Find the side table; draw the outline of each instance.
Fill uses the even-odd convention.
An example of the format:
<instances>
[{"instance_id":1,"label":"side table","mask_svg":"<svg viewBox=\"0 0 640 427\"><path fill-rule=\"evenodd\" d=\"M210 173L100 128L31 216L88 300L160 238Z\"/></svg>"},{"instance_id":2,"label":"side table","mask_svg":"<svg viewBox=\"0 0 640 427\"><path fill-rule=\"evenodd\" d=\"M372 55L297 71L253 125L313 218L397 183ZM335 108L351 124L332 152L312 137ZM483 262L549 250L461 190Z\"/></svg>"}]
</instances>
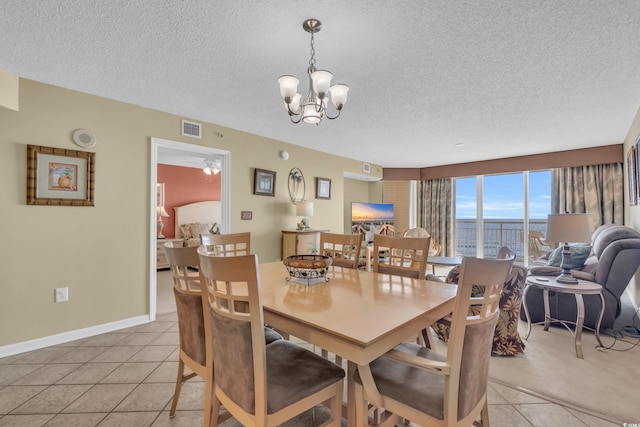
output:
<instances>
[{"instance_id":1,"label":"side table","mask_svg":"<svg viewBox=\"0 0 640 427\"><path fill-rule=\"evenodd\" d=\"M579 279L577 284L569 284L557 282L555 277L549 276L527 276L526 286L523 293L523 306L527 322L527 332L525 339L529 337L531 330L531 321L526 301L526 297L530 287L535 287L543 290L543 298L545 313L544 330L548 331L551 321L563 324L566 328L568 324L575 324L575 350L578 358L584 359L582 349L581 337L584 321L584 304L582 294L596 294L600 296L601 302L601 309L596 328L595 333L596 338L599 345L603 346L599 332L600 326L604 312L605 301L602 292L602 286L594 282ZM577 318L575 323L552 318L550 317L549 296L549 291L561 293L574 294L577 306Z\"/></svg>"}]
</instances>

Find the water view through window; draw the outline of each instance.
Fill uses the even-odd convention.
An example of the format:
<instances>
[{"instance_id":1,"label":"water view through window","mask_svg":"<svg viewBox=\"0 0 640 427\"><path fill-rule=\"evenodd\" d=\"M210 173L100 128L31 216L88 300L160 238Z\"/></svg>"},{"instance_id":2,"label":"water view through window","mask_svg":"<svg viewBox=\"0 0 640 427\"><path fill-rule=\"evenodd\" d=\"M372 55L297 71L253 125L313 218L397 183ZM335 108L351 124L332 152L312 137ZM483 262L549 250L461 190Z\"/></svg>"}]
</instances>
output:
<instances>
[{"instance_id":1,"label":"water view through window","mask_svg":"<svg viewBox=\"0 0 640 427\"><path fill-rule=\"evenodd\" d=\"M461 178L456 179L456 254L462 256L474 256L495 257L500 246L507 246L516 253L518 259L523 260L525 256L525 240L524 231L527 224L531 235L533 230L537 231L543 236L546 232L547 216L550 212L551 200L551 170L533 172ZM525 183L528 183L528 199L525 195ZM531 260L533 250L527 248Z\"/></svg>"}]
</instances>

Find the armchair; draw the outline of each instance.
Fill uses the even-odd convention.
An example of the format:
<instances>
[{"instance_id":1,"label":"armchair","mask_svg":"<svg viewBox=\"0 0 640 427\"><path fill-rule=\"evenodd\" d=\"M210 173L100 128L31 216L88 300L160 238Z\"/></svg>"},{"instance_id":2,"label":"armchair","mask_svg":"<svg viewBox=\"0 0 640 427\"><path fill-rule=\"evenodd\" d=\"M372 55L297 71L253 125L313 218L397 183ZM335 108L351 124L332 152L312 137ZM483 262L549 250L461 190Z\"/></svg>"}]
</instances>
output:
<instances>
[{"instance_id":1,"label":"armchair","mask_svg":"<svg viewBox=\"0 0 640 427\"><path fill-rule=\"evenodd\" d=\"M580 279L593 281L603 286L603 294L605 302L605 308L601 325L601 329L611 328L621 311L621 304L620 299L631 278L637 271L640 264L640 232L626 226L607 224L599 227L592 235L592 252L580 269L571 270L571 274ZM560 320L575 321L577 314L577 309L573 295L566 294L550 293L550 316ZM532 288L527 294L527 302L532 322L539 322L544 320L544 311L543 294L541 289ZM596 327L601 305L600 297L596 295L584 295L585 314L584 325L592 328ZM561 268L546 266L546 259L539 259L529 266L529 275L557 275L561 273ZM524 313L520 313L521 319L526 320Z\"/></svg>"}]
</instances>

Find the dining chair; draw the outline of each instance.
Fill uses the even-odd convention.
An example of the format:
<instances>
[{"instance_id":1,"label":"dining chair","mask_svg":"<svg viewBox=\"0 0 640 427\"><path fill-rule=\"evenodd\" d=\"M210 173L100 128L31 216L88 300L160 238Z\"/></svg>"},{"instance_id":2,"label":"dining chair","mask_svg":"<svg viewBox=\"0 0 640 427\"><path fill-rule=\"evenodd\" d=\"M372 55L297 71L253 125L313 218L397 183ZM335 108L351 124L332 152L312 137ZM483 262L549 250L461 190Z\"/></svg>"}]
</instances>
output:
<instances>
[{"instance_id":1,"label":"dining chair","mask_svg":"<svg viewBox=\"0 0 640 427\"><path fill-rule=\"evenodd\" d=\"M356 401L356 423L360 426L367 425L367 401L381 401L384 411L383 418L387 416L391 424L400 422L400 417L422 426L448 426L465 427L470 425L489 426L487 399L488 376L493 332L497 321L500 296L503 285L514 260L481 259L468 257L462 261L452 324L451 335L446 356L414 343L403 343L368 365L361 375L360 368L354 375ZM472 297L472 287L481 287L485 290L482 296ZM363 387L363 377L374 381L367 387ZM474 314L469 314L470 307Z\"/></svg>"},{"instance_id":2,"label":"dining chair","mask_svg":"<svg viewBox=\"0 0 640 427\"><path fill-rule=\"evenodd\" d=\"M178 325L180 348L178 370L174 394L169 416L174 418L183 382L199 375L205 381L204 416L205 425L208 425L212 407L212 398L214 378L210 352L207 351L200 281L198 246L182 247L181 243L173 242L168 242L163 246L169 264L174 285L173 288L178 318ZM189 369L191 373L185 373L185 368Z\"/></svg>"},{"instance_id":3,"label":"dining chair","mask_svg":"<svg viewBox=\"0 0 640 427\"><path fill-rule=\"evenodd\" d=\"M374 260L373 267L373 271L379 273L390 274L420 279L424 279L426 274L426 268L428 256L428 251L430 243L430 237L415 238L411 237L398 237L379 235L374 235L374 241L373 256Z\"/></svg>"},{"instance_id":4,"label":"dining chair","mask_svg":"<svg viewBox=\"0 0 640 427\"><path fill-rule=\"evenodd\" d=\"M243 233L221 234L200 234L201 244L206 247L207 251L218 256L230 256L247 255L251 253L250 240L251 236L250 232L241 232Z\"/></svg>"},{"instance_id":5,"label":"dining chair","mask_svg":"<svg viewBox=\"0 0 640 427\"><path fill-rule=\"evenodd\" d=\"M336 266L353 269L358 269L363 238L361 234L339 234L322 232L320 235L320 254L331 257L333 266ZM338 366L342 366L342 358L336 354L335 362ZM328 354L327 350L322 349L321 353L324 358L328 358Z\"/></svg>"},{"instance_id":6,"label":"dining chair","mask_svg":"<svg viewBox=\"0 0 640 427\"><path fill-rule=\"evenodd\" d=\"M200 234L200 239L203 249L207 255L214 256L221 256L223 257L249 255L251 251L250 243L251 237L251 232L240 232L242 233L222 234ZM266 343L268 344L276 340L283 339L283 336L272 328L265 325L264 331ZM203 307L206 313L206 307ZM207 330L207 335L210 333Z\"/></svg>"},{"instance_id":7,"label":"dining chair","mask_svg":"<svg viewBox=\"0 0 640 427\"><path fill-rule=\"evenodd\" d=\"M332 411L330 425L339 427L341 422L344 370L314 353L286 340L278 340L266 346L263 334L264 319L260 285L258 259L256 255L228 257L218 257L207 255L200 250L200 264L203 277L203 294L213 338L212 349L216 382L211 423L216 427L221 405L243 426L276 426L315 406L327 401Z\"/></svg>"},{"instance_id":8,"label":"dining chair","mask_svg":"<svg viewBox=\"0 0 640 427\"><path fill-rule=\"evenodd\" d=\"M441 319L431 326L438 337L447 341L448 339L451 321L451 314ZM502 259L514 261L517 255L508 246L503 246L498 249L496 259ZM434 342L435 340L428 327L422 331L422 337L423 341L419 341L429 348L434 348ZM458 281L460 270L460 266L456 266L447 274L446 282L451 283L457 283ZM506 282L509 284L509 288L513 287L517 288L521 286L515 285L512 286L510 282ZM475 289L473 296L475 296L475 292L481 292L481 289ZM516 324L515 332L517 335L517 322ZM519 291L521 296L522 290ZM519 297L518 300L522 300ZM501 311L501 316L503 315Z\"/></svg>"},{"instance_id":9,"label":"dining chair","mask_svg":"<svg viewBox=\"0 0 640 427\"><path fill-rule=\"evenodd\" d=\"M348 268L357 269L360 258L360 254L362 242L362 234L339 234L322 232L320 235L320 254L332 257L332 265Z\"/></svg>"}]
</instances>

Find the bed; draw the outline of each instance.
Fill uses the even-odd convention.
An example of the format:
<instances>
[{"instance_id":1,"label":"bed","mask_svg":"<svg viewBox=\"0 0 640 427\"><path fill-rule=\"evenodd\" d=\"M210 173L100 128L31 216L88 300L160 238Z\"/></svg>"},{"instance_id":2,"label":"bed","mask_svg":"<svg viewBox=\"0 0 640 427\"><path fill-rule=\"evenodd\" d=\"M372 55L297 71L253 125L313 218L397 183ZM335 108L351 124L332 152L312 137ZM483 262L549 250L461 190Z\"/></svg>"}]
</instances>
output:
<instances>
[{"instance_id":1,"label":"bed","mask_svg":"<svg viewBox=\"0 0 640 427\"><path fill-rule=\"evenodd\" d=\"M200 245L199 235L208 233L215 234L220 233L222 221L221 218L221 201L201 201L173 208L175 212L175 237L185 239L185 245Z\"/></svg>"}]
</instances>

